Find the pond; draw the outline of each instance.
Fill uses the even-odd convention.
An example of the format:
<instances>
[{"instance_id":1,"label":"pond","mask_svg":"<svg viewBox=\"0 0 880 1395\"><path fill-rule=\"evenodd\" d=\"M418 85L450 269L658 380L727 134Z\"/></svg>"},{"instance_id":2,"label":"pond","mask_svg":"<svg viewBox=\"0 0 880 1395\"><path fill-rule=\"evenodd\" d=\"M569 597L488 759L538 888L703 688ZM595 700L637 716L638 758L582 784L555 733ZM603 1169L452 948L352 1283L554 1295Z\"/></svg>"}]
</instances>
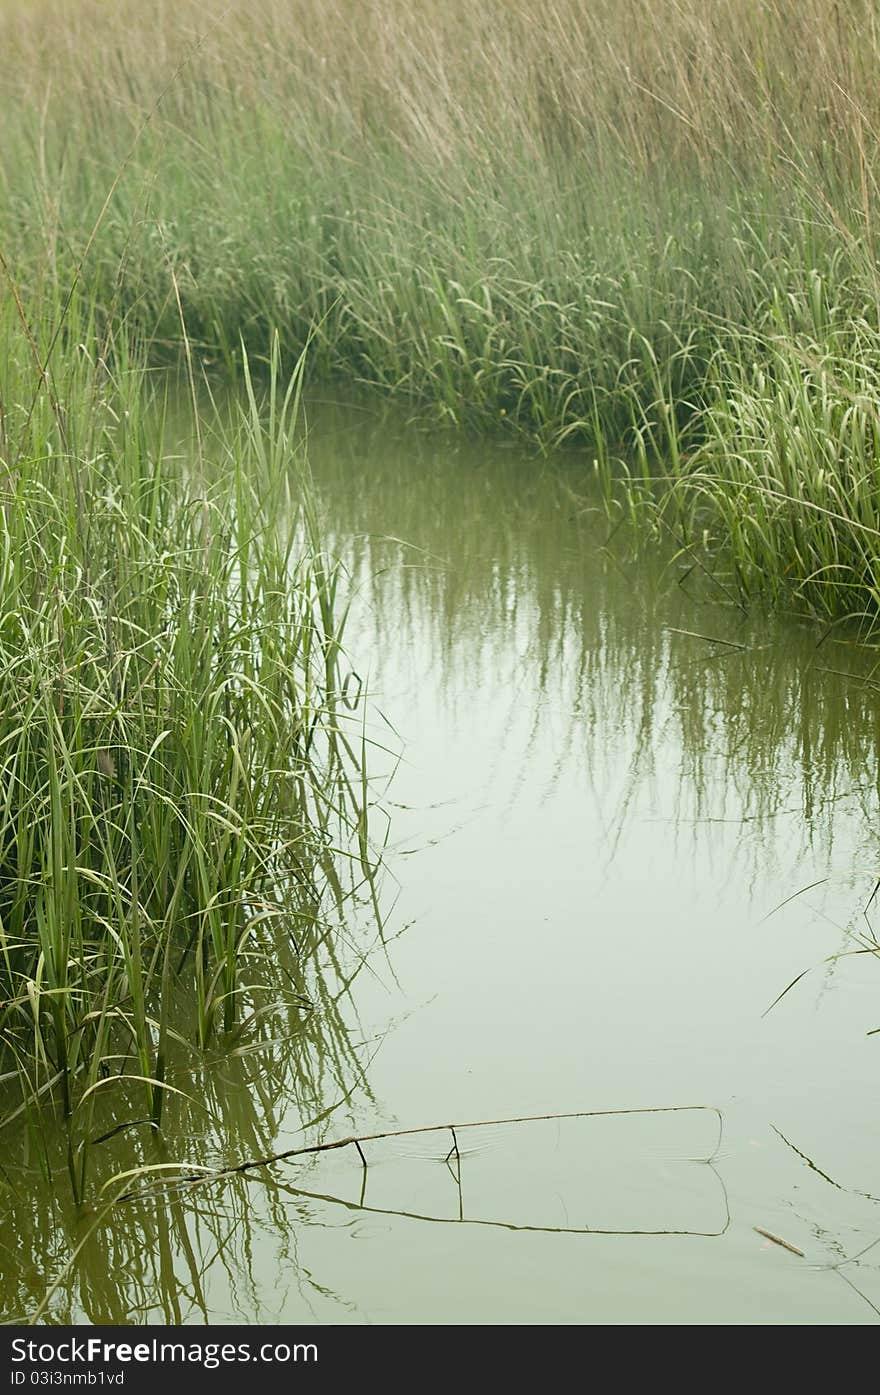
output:
<instances>
[{"instance_id":1,"label":"pond","mask_svg":"<svg viewBox=\"0 0 880 1395\"><path fill-rule=\"evenodd\" d=\"M17 1138L6 1173L3 1278L6 1319L32 1312L53 1282L43 1320L373 1323L860 1323L879 1319L880 1198L871 1192L880 1135L875 1099L880 998L870 899L877 879L878 702L868 653L807 623L742 612L729 592L671 544L635 549L597 506L581 459L541 460L509 446L420 432L364 403L317 401L309 405L310 455L330 549L344 560L352 602L345 638L352 688L364 686L375 839L386 845L380 882L381 936L366 898L351 902L334 974L304 1040L270 1034L261 1052L216 1059L180 1085L198 1096L204 1122L180 1112L154 1157L236 1162L314 1141L456 1122L483 1126L449 1133L415 1133L365 1144L366 1171L352 1147L75 1217L64 1199L64 1177L40 1164L38 1144Z\"/></svg>"}]
</instances>

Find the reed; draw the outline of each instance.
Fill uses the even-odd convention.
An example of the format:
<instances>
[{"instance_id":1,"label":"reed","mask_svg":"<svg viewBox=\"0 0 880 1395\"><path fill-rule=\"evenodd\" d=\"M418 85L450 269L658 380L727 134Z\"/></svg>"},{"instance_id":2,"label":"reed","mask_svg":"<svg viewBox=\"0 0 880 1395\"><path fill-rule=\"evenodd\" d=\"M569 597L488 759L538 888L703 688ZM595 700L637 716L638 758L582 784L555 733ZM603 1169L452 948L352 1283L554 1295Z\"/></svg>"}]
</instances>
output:
<instances>
[{"instance_id":1,"label":"reed","mask_svg":"<svg viewBox=\"0 0 880 1395\"><path fill-rule=\"evenodd\" d=\"M267 983L277 995L303 993L309 965L331 932L323 910L327 891L341 898L337 850L364 828L360 778L337 710L341 635L335 600L337 571L322 554L296 422L302 363L285 382L277 343L268 358L267 402L258 399L245 360L245 405L235 420L213 418L195 398L196 449L169 435L169 386L153 384L141 350L117 330L111 345L95 336L93 307L73 299L51 368L46 368L58 322L28 318L17 290L0 321L5 435L0 520L0 1038L5 1065L3 1124L24 1113L65 1120L73 1196L83 1198L97 1107L113 1091L129 1103L123 1118L161 1124L170 1057L181 1048L240 1042L265 1012ZM283 962L290 982L276 981Z\"/></svg>"},{"instance_id":2,"label":"reed","mask_svg":"<svg viewBox=\"0 0 880 1395\"><path fill-rule=\"evenodd\" d=\"M0 11L7 119L0 165L0 242L27 294L63 298L81 276L100 327L123 321L136 327L153 361L178 357L185 323L194 366L240 371L242 350L261 354L273 328L295 356L316 323L309 373L367 383L449 423L514 430L544 446L577 442L599 472L611 507L624 506L641 525L662 528L655 507L693 542L705 535L736 583L832 615L874 620L878 299L875 220L879 125L877 0L720 0L709 7L690 0L552 0L538 12L522 0L404 4L399 0L256 0L245 17L233 6L184 0L174 6L8 1Z\"/></svg>"}]
</instances>

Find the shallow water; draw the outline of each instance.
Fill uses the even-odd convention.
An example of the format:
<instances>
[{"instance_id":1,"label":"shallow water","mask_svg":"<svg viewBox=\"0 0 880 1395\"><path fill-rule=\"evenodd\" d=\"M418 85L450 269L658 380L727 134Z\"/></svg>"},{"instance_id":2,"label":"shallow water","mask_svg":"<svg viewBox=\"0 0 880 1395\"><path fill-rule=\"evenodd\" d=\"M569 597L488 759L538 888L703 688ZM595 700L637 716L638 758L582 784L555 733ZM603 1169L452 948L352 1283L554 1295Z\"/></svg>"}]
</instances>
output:
<instances>
[{"instance_id":1,"label":"shallow water","mask_svg":"<svg viewBox=\"0 0 880 1395\"><path fill-rule=\"evenodd\" d=\"M186 1113L164 1143L167 1157L234 1161L308 1141L443 1123L610 1111L586 1117L491 1125L449 1133L424 1133L366 1144L367 1173L352 1148L78 1220L24 1154L8 1178L3 1287L7 1318L30 1312L52 1279L48 1318L130 1321L861 1323L879 1320L880 1246L839 1267L880 1238L879 1120L875 1106L880 990L877 957L858 953L871 922L862 913L876 882L878 700L863 680L871 657L809 625L745 614L689 560L651 549L637 557L590 502L590 479L577 459L548 464L507 448L425 436L360 405L309 407L312 463L332 547L346 560L354 598L346 638L352 669L368 689L376 838L388 837L381 891L387 945L376 945L367 906L351 906L345 953L359 972L349 995L325 1004L307 1053L285 1040L190 1075L206 1108L200 1135ZM766 1016L764 1011L802 971L809 971ZM803 1255L767 1240L754 1227L775 1233ZM65 1269L72 1240L83 1247Z\"/></svg>"}]
</instances>

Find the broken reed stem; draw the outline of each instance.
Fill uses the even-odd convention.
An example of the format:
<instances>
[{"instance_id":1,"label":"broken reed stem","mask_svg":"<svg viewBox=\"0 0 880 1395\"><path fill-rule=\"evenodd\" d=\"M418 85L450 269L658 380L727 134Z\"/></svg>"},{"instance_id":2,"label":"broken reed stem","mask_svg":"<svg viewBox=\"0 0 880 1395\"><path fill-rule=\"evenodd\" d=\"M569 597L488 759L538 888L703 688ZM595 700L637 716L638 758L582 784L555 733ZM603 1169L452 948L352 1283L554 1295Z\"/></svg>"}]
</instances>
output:
<instances>
[{"instance_id":1,"label":"broken reed stem","mask_svg":"<svg viewBox=\"0 0 880 1395\"><path fill-rule=\"evenodd\" d=\"M716 1106L697 1105L693 1106L666 1106L555 1113L439 1124L353 1135L329 1142L293 1148L194 1176L181 1176L168 1185L178 1185L183 1182L192 1187L211 1183L291 1159L320 1154L349 1147L356 1148L366 1169L367 1163L361 1145L370 1142L436 1132L451 1132L455 1142L446 1159L454 1154L460 1159L456 1130L530 1123L596 1118L693 1112L705 1112L715 1114L719 1127L718 1139L711 1155L699 1161L711 1162L719 1150L724 1119ZM118 1199L125 1201L143 1197L143 1192L128 1191Z\"/></svg>"},{"instance_id":2,"label":"broken reed stem","mask_svg":"<svg viewBox=\"0 0 880 1395\"><path fill-rule=\"evenodd\" d=\"M460 1159L461 1157L454 1125L449 1125L452 1134L453 1144L446 1156L446 1162L454 1154L460 1163Z\"/></svg>"},{"instance_id":3,"label":"broken reed stem","mask_svg":"<svg viewBox=\"0 0 880 1395\"><path fill-rule=\"evenodd\" d=\"M799 1257L805 1257L805 1252L783 1238L770 1231L759 1226L754 1226L753 1229L757 1234L780 1247Z\"/></svg>"}]
</instances>

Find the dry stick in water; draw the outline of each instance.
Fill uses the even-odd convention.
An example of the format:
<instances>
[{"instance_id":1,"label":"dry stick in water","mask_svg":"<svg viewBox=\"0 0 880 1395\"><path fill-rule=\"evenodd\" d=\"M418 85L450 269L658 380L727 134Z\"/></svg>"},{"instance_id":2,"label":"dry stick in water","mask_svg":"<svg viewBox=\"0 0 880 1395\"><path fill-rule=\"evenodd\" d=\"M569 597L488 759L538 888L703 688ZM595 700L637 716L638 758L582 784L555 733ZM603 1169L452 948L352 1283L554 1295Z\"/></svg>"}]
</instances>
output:
<instances>
[{"instance_id":1,"label":"dry stick in water","mask_svg":"<svg viewBox=\"0 0 880 1395\"><path fill-rule=\"evenodd\" d=\"M446 1160L454 1154L460 1159L456 1130L509 1125L533 1122L546 1122L605 1117L615 1117L692 1112L710 1112L717 1117L719 1128L718 1142L710 1156L700 1161L712 1162L720 1147L723 1125L722 1113L714 1106L699 1105L695 1106L669 1106L573 1112L438 1124L350 1136L330 1142L294 1148L196 1176L179 1178L191 1187L213 1182L292 1159L352 1147L356 1148L365 1169L368 1164L361 1145L368 1142L435 1132L451 1132L454 1141ZM144 1193L126 1192L119 1200L135 1199Z\"/></svg>"},{"instance_id":2,"label":"dry stick in water","mask_svg":"<svg viewBox=\"0 0 880 1395\"><path fill-rule=\"evenodd\" d=\"M759 1235L799 1257L805 1257L805 1252L789 1242L773 1233L759 1226L754 1226L753 1230Z\"/></svg>"},{"instance_id":3,"label":"dry stick in water","mask_svg":"<svg viewBox=\"0 0 880 1395\"><path fill-rule=\"evenodd\" d=\"M711 643L718 644L739 651L748 652L749 646L740 643L717 637L704 634L690 630L678 628L666 625L665 629L671 633L697 638Z\"/></svg>"}]
</instances>

